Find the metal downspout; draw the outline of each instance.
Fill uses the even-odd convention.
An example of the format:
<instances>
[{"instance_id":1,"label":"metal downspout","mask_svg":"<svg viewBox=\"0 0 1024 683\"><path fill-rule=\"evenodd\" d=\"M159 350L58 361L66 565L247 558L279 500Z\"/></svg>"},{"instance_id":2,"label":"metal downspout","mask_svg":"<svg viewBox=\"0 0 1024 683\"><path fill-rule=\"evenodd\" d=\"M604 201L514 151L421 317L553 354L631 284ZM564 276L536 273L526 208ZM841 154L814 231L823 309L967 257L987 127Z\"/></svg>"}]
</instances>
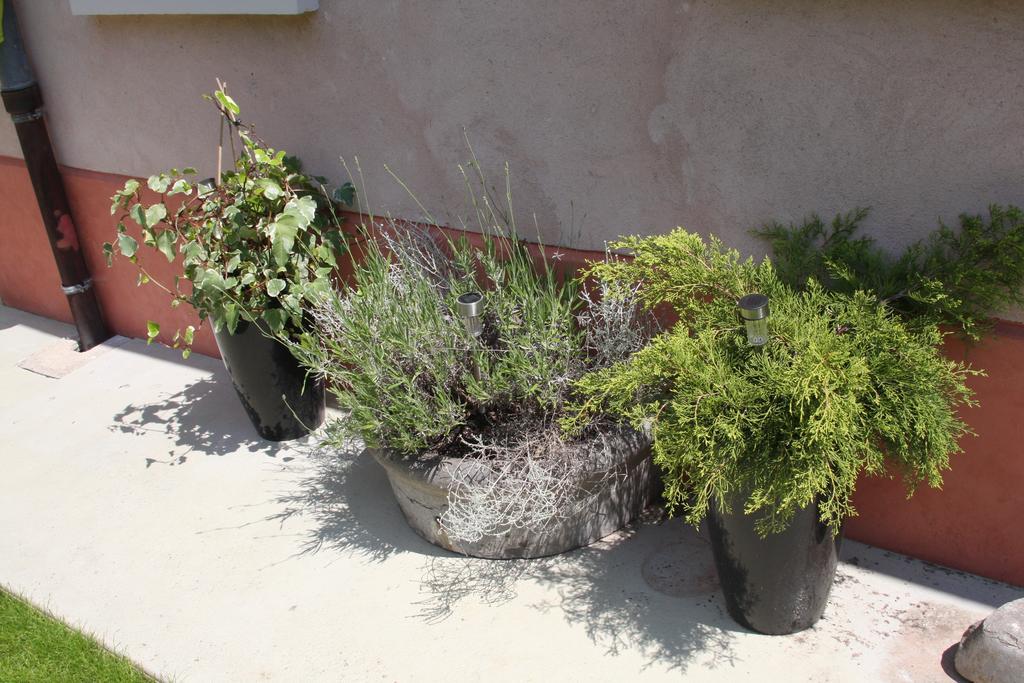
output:
<instances>
[{"instance_id":1,"label":"metal downspout","mask_svg":"<svg viewBox=\"0 0 1024 683\"><path fill-rule=\"evenodd\" d=\"M79 351L85 351L101 343L111 336L101 314L89 271L83 257L61 175L57 166L42 110L42 96L27 58L12 1L0 0L3 5L3 41L0 45L0 96L13 121L36 196L45 230L52 249L61 281L62 289L67 298L79 339Z\"/></svg>"}]
</instances>

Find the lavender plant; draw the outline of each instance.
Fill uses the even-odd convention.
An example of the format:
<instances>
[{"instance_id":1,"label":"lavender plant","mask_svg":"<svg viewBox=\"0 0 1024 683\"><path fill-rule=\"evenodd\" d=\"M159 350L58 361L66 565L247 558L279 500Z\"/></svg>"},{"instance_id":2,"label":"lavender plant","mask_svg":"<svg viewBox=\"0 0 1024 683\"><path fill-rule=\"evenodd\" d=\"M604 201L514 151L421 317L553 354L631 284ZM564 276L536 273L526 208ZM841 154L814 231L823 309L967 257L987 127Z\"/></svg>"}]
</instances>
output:
<instances>
[{"instance_id":1,"label":"lavender plant","mask_svg":"<svg viewBox=\"0 0 1024 683\"><path fill-rule=\"evenodd\" d=\"M363 226L364 243L351 285L324 296L309 311L313 329L296 352L309 367L327 378L346 417L328 426L328 439L340 444L358 436L369 446L412 458L461 458L468 465L454 470L448 509L440 521L450 537L469 542L519 526L539 530L578 505L578 482L625 439L638 446L645 438L628 427L598 416L571 442L562 437L558 423L576 381L587 372L619 362L646 343L655 324L629 297L605 297L589 287L557 276L552 262L559 256L541 247L534 253L516 234L510 203L499 209L484 184L473 197L475 227L483 236L481 245L424 231L412 223L389 219L383 225ZM484 293L483 333L475 337L457 313L456 299L469 292Z\"/></svg>"}]
</instances>

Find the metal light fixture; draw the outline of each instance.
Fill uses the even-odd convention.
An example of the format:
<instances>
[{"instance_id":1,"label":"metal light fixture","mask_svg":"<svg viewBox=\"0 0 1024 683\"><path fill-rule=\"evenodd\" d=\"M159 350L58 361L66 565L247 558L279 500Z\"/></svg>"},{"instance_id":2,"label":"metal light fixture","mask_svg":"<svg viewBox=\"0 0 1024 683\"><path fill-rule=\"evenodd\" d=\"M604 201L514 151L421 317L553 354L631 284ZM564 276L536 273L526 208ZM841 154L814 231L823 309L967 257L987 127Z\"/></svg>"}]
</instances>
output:
<instances>
[{"instance_id":1,"label":"metal light fixture","mask_svg":"<svg viewBox=\"0 0 1024 683\"><path fill-rule=\"evenodd\" d=\"M467 332L476 340L481 336L483 330L482 315L483 307L483 295L478 292L469 292L461 295L457 298L457 309ZM481 373L475 355L471 352L470 359L473 377L477 380L481 380Z\"/></svg>"},{"instance_id":2,"label":"metal light fixture","mask_svg":"<svg viewBox=\"0 0 1024 683\"><path fill-rule=\"evenodd\" d=\"M212 177L197 181L197 196L202 199L212 193L217 184L217 180Z\"/></svg>"},{"instance_id":3,"label":"metal light fixture","mask_svg":"<svg viewBox=\"0 0 1024 683\"><path fill-rule=\"evenodd\" d=\"M477 338L482 334L483 328L482 318L483 302L483 295L478 292L468 292L457 297L457 306L458 312L463 321L467 332L475 338Z\"/></svg>"},{"instance_id":4,"label":"metal light fixture","mask_svg":"<svg viewBox=\"0 0 1024 683\"><path fill-rule=\"evenodd\" d=\"M745 326L748 344L754 346L762 346L767 343L769 335L768 328L769 306L769 300L767 296L759 293L753 293L740 298L737 305Z\"/></svg>"}]
</instances>

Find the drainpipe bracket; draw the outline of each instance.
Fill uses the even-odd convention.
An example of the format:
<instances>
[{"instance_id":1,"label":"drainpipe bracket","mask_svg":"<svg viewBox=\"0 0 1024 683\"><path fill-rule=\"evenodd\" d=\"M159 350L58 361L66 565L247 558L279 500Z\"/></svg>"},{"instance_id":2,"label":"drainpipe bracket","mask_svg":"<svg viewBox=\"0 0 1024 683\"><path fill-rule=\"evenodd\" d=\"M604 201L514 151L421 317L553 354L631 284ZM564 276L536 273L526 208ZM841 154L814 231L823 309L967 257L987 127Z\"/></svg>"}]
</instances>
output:
<instances>
[{"instance_id":1,"label":"drainpipe bracket","mask_svg":"<svg viewBox=\"0 0 1024 683\"><path fill-rule=\"evenodd\" d=\"M11 119L15 124L26 123L42 119L44 115L42 109L38 109L27 113L16 113L11 115Z\"/></svg>"},{"instance_id":2,"label":"drainpipe bracket","mask_svg":"<svg viewBox=\"0 0 1024 683\"><path fill-rule=\"evenodd\" d=\"M78 284L67 286L62 286L61 289L65 295L70 296L83 293L92 288L93 284L93 280L91 277Z\"/></svg>"},{"instance_id":3,"label":"drainpipe bracket","mask_svg":"<svg viewBox=\"0 0 1024 683\"><path fill-rule=\"evenodd\" d=\"M0 93L6 110L12 117L39 114L41 117L42 96L37 83L26 87L12 90L6 89L0 89Z\"/></svg>"}]
</instances>

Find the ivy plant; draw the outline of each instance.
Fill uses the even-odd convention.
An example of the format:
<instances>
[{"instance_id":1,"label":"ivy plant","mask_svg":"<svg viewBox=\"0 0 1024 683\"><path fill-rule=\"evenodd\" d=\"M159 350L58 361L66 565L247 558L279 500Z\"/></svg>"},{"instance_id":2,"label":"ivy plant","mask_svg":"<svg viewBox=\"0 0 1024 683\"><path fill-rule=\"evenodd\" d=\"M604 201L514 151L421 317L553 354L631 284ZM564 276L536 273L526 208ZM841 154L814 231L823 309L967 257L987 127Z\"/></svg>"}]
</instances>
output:
<instances>
[{"instance_id":1,"label":"ivy plant","mask_svg":"<svg viewBox=\"0 0 1024 683\"><path fill-rule=\"evenodd\" d=\"M298 159L264 144L249 126L240 121L238 106L222 87L206 98L213 102L229 135L234 165L216 179L197 181L195 168L173 169L149 177L145 183L130 178L112 198L111 215L118 215L117 238L103 247L109 266L115 254L127 258L139 268L138 285L153 284L169 294L173 308L183 303L193 306L202 321L210 320L216 331L224 329L233 334L243 321L253 322L272 334L296 339L303 329L303 309L331 290L331 278L345 245L338 209L353 202L355 189L348 183L329 194L324 177L304 174ZM170 262L179 261L183 272L171 282L160 282L138 259L143 247L157 251ZM175 333L174 343L187 357L195 330L191 326ZM160 334L160 324L150 320L147 331L150 342Z\"/></svg>"},{"instance_id":2,"label":"ivy plant","mask_svg":"<svg viewBox=\"0 0 1024 683\"><path fill-rule=\"evenodd\" d=\"M638 293L643 307L672 306L680 322L625 361L589 373L576 382L579 397L562 426L572 431L606 411L652 429L655 461L664 471L666 497L671 510L682 510L691 523L700 523L713 503L728 512L733 496L742 496L744 512L755 515L761 534L783 529L799 509L817 502L821 520L838 533L844 519L856 513L850 501L860 473L884 474L890 465L905 475L910 491L920 482L938 488L951 454L960 451L959 439L969 431L956 409L975 403L965 381L973 371L939 353L943 335L934 324L910 324L867 291L831 292L811 278L800 292L783 281L768 258L758 264L719 242L679 229L666 236L626 238L611 246L629 251L634 259L595 263L588 272L615 297ZM735 306L739 297L756 292L770 297L769 342L763 347L749 346Z\"/></svg>"}]
</instances>

